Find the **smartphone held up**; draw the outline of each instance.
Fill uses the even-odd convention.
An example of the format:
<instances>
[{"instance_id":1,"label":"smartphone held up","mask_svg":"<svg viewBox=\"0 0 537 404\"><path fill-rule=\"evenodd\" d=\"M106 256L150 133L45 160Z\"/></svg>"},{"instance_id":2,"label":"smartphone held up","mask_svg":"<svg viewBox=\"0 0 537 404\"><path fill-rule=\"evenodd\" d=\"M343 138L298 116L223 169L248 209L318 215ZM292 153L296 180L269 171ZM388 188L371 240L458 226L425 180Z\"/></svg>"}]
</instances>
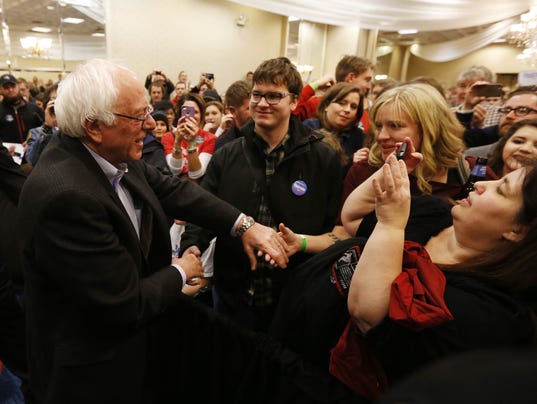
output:
<instances>
[{"instance_id":1,"label":"smartphone held up","mask_svg":"<svg viewBox=\"0 0 537 404\"><path fill-rule=\"evenodd\" d=\"M475 92L477 96L482 97L503 97L504 94L503 91L502 85L497 83L491 83L489 84L483 84L475 85Z\"/></svg>"},{"instance_id":2,"label":"smartphone held up","mask_svg":"<svg viewBox=\"0 0 537 404\"><path fill-rule=\"evenodd\" d=\"M396 156L397 160L404 160L404 159L408 145L406 142L403 142L398 149L396 153Z\"/></svg>"},{"instance_id":3,"label":"smartphone held up","mask_svg":"<svg viewBox=\"0 0 537 404\"><path fill-rule=\"evenodd\" d=\"M194 107L192 106L183 105L181 108L181 117L189 118L190 117L194 117L196 112Z\"/></svg>"}]
</instances>

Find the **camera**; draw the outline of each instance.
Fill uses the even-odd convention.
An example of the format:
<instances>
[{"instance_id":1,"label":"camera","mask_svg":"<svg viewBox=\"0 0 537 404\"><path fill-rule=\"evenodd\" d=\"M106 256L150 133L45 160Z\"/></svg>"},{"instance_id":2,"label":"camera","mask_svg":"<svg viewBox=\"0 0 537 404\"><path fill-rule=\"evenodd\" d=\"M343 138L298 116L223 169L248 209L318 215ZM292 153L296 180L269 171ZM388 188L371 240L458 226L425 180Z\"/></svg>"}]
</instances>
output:
<instances>
[{"instance_id":1,"label":"camera","mask_svg":"<svg viewBox=\"0 0 537 404\"><path fill-rule=\"evenodd\" d=\"M160 71L155 71L155 75L162 75L162 72Z\"/></svg>"},{"instance_id":2,"label":"camera","mask_svg":"<svg viewBox=\"0 0 537 404\"><path fill-rule=\"evenodd\" d=\"M214 74L212 73L205 73L205 76L207 80L214 80Z\"/></svg>"}]
</instances>

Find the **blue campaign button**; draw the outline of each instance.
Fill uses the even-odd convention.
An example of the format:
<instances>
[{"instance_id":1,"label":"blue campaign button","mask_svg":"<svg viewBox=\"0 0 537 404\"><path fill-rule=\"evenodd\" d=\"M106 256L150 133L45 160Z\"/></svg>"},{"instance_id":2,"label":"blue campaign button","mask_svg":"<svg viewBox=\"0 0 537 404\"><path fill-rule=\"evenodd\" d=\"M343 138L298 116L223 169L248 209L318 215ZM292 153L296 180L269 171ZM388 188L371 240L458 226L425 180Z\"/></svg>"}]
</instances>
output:
<instances>
[{"instance_id":1,"label":"blue campaign button","mask_svg":"<svg viewBox=\"0 0 537 404\"><path fill-rule=\"evenodd\" d=\"M308 188L307 184L303 181L302 180L298 180L292 183L292 191L294 195L298 196L302 196L306 193Z\"/></svg>"}]
</instances>

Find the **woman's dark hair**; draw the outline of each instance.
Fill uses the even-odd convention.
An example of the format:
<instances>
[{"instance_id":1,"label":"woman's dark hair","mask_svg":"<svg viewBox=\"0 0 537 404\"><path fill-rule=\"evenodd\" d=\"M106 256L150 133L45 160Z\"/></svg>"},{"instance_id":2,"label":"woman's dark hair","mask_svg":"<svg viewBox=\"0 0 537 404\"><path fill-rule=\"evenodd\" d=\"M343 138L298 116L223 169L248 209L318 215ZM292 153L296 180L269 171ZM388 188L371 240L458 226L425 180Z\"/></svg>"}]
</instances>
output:
<instances>
[{"instance_id":1,"label":"woman's dark hair","mask_svg":"<svg viewBox=\"0 0 537 404\"><path fill-rule=\"evenodd\" d=\"M56 82L46 89L44 93L44 107L45 109L48 102L49 102L51 98L51 94L53 91L57 93L59 84L60 83Z\"/></svg>"},{"instance_id":2,"label":"woman's dark hair","mask_svg":"<svg viewBox=\"0 0 537 404\"><path fill-rule=\"evenodd\" d=\"M340 82L331 87L322 97L318 106L317 111L320 127L319 132L324 135L323 141L331 146L338 154L342 167L347 164L349 159L342 147L337 133L348 131L353 127L357 125L361 118L363 113L363 108L364 98L360 89L352 84L344 82ZM359 96L359 102L355 120L349 123L349 125L341 130L335 130L327 119L326 110L329 104L343 100L347 95L354 92L356 92Z\"/></svg>"},{"instance_id":3,"label":"woman's dark hair","mask_svg":"<svg viewBox=\"0 0 537 404\"><path fill-rule=\"evenodd\" d=\"M499 248L481 255L475 259L457 265L442 267L443 270L463 271L482 278L486 278L522 298L535 307L537 303L537 175L536 164L534 163L523 168L526 171L522 187L522 205L515 219L517 224L523 226L527 230L524 238L517 242L506 242L503 248Z\"/></svg>"},{"instance_id":4,"label":"woman's dark hair","mask_svg":"<svg viewBox=\"0 0 537 404\"><path fill-rule=\"evenodd\" d=\"M359 94L359 102L355 121L351 122L348 127L343 129L343 131L347 130L356 125L362 117L363 111L364 98L360 89L354 85L349 83L341 82L342 83L337 83L332 87L323 95L317 108L317 112L322 128L330 130L333 130L326 117L325 111L329 104L343 100L348 94L355 92Z\"/></svg>"},{"instance_id":5,"label":"woman's dark hair","mask_svg":"<svg viewBox=\"0 0 537 404\"><path fill-rule=\"evenodd\" d=\"M503 176L504 161L503 160L503 150L505 145L511 136L521 128L525 126L531 126L537 128L537 119L526 119L517 122L512 125L504 136L502 136L496 145L493 149L490 155L488 162L489 167L499 176Z\"/></svg>"},{"instance_id":6,"label":"woman's dark hair","mask_svg":"<svg viewBox=\"0 0 537 404\"><path fill-rule=\"evenodd\" d=\"M177 101L175 113L177 117L180 117L181 106L182 107L186 101L192 101L197 104L200 111L200 121L203 122L205 114L205 102L199 94L192 93L186 93Z\"/></svg>"}]
</instances>

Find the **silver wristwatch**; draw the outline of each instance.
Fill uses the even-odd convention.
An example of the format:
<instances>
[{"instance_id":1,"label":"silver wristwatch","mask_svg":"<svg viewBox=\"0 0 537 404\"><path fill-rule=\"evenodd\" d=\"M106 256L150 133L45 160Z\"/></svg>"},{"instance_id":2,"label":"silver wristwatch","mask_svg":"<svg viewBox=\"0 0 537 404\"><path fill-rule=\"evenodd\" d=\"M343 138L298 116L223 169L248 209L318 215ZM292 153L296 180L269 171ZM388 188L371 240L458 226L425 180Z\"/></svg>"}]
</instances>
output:
<instances>
[{"instance_id":1,"label":"silver wristwatch","mask_svg":"<svg viewBox=\"0 0 537 404\"><path fill-rule=\"evenodd\" d=\"M245 216L243 220L241 225L237 231L237 236L241 237L246 231L247 230L255 224L255 220L250 216Z\"/></svg>"}]
</instances>

